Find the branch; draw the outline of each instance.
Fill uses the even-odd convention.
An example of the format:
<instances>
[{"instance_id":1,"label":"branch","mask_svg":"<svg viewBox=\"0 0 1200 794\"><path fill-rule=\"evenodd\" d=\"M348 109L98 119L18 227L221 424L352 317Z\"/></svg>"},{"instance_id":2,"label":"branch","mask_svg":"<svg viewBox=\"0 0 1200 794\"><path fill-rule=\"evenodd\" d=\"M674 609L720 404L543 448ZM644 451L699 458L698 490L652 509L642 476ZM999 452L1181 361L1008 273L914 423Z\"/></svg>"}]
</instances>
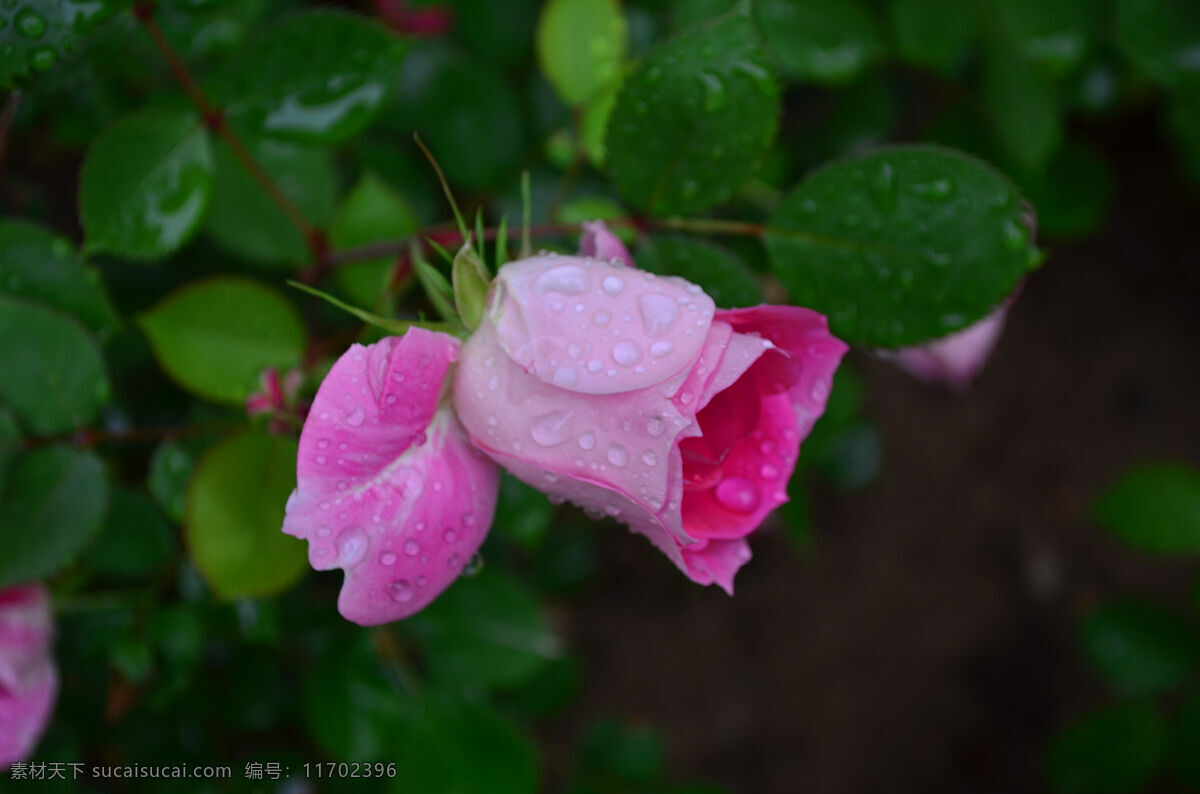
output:
<instances>
[{"instance_id":1,"label":"branch","mask_svg":"<svg viewBox=\"0 0 1200 794\"><path fill-rule=\"evenodd\" d=\"M154 19L154 4L153 0L146 2L134 2L132 14L146 30L177 80L201 114L205 125L212 130L224 141L236 158L301 233L315 262L321 262L327 253L328 245L324 232L314 227L258 161L232 129L223 111L212 104L188 68L175 51Z\"/></svg>"},{"instance_id":2,"label":"branch","mask_svg":"<svg viewBox=\"0 0 1200 794\"><path fill-rule=\"evenodd\" d=\"M136 428L114 429L83 428L67 433L40 437L36 436L23 439L23 447L27 451L55 443L70 443L77 449L87 449L101 444L112 443L126 443L153 442L173 438L193 436L220 432L243 423L225 422L212 422L193 424L151 426Z\"/></svg>"}]
</instances>

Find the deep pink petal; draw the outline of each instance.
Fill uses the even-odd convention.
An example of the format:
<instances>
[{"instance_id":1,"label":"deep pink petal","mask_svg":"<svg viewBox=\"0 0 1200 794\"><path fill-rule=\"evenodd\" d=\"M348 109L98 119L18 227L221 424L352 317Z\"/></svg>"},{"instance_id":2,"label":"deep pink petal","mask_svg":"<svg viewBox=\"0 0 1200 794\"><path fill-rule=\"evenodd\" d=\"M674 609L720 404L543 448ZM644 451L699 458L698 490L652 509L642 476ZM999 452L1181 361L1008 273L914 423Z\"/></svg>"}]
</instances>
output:
<instances>
[{"instance_id":1,"label":"deep pink petal","mask_svg":"<svg viewBox=\"0 0 1200 794\"><path fill-rule=\"evenodd\" d=\"M733 579L740 567L750 560L752 556L749 545L745 540L740 538L731 540L712 540L682 549L685 565L685 572L692 581L706 585L715 583L731 596L733 595Z\"/></svg>"},{"instance_id":2,"label":"deep pink petal","mask_svg":"<svg viewBox=\"0 0 1200 794\"><path fill-rule=\"evenodd\" d=\"M606 224L600 220L582 223L584 231L580 241L580 256L602 260L608 262L617 263L629 268L634 266L633 259L623 242L607 228Z\"/></svg>"},{"instance_id":3,"label":"deep pink petal","mask_svg":"<svg viewBox=\"0 0 1200 794\"><path fill-rule=\"evenodd\" d=\"M27 585L0 591L0 768L28 757L52 715L58 687L57 671L52 656L53 622L48 595L40 585Z\"/></svg>"},{"instance_id":4,"label":"deep pink petal","mask_svg":"<svg viewBox=\"0 0 1200 794\"><path fill-rule=\"evenodd\" d=\"M420 610L449 584L478 548L491 524L498 484L497 468L472 448L449 405L443 402L447 387L444 382L458 354L459 342L451 336L413 328L402 337L389 337L369 347L355 345L340 358L321 385L301 435L297 469L298 485L287 507L283 531L308 540L310 563L319 571L341 566L347 573L338 608L346 618L367 626L399 619Z\"/></svg>"}]
</instances>

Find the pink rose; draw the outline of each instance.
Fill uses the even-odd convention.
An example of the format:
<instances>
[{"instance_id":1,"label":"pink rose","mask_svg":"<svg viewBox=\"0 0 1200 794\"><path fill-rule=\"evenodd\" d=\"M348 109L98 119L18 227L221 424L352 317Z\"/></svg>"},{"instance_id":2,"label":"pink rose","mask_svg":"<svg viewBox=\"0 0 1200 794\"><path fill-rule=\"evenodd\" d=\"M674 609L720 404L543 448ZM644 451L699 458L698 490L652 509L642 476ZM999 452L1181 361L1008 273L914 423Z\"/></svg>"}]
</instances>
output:
<instances>
[{"instance_id":1,"label":"pink rose","mask_svg":"<svg viewBox=\"0 0 1200 794\"><path fill-rule=\"evenodd\" d=\"M450 585L478 549L492 521L498 486L498 469L471 445L449 402L449 376L459 353L460 341L448 335L412 327L403 337L389 337L369 346L354 345L336 362L318 391L300 437L296 489L288 502L282 531L308 540L310 564L319 571L340 567L346 572L338 603L340 614L354 622L368 626L397 620L417 612Z\"/></svg>"},{"instance_id":2,"label":"pink rose","mask_svg":"<svg viewBox=\"0 0 1200 794\"><path fill-rule=\"evenodd\" d=\"M542 255L504 265L490 288L486 316L463 347L454 382L454 405L471 441L517 477L547 493L619 519L646 536L692 580L732 591L734 573L751 557L746 538L786 496L786 484L796 464L800 443L824 410L833 375L847 346L829 334L825 317L805 308L776 306L720 311L700 288L677 277L662 277L632 269L625 248L601 225L589 225L581 248L600 258Z\"/></svg>"},{"instance_id":3,"label":"pink rose","mask_svg":"<svg viewBox=\"0 0 1200 794\"><path fill-rule=\"evenodd\" d=\"M48 595L40 585L31 584L0 590L0 768L25 759L32 751L51 716L57 695L58 677L52 654L53 622Z\"/></svg>"},{"instance_id":4,"label":"pink rose","mask_svg":"<svg viewBox=\"0 0 1200 794\"><path fill-rule=\"evenodd\" d=\"M938 340L919 346L884 352L883 357L893 360L902 368L914 376L930 384L947 386L957 391L965 391L988 360L1003 330L1011 301L1005 301L978 322Z\"/></svg>"}]
</instances>

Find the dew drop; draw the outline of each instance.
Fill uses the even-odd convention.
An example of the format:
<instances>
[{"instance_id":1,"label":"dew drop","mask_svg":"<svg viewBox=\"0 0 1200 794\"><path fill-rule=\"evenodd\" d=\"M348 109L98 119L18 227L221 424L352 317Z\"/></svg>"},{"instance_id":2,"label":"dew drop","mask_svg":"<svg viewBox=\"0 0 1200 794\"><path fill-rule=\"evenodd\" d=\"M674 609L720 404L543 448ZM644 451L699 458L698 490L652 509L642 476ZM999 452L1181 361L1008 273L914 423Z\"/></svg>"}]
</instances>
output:
<instances>
[{"instance_id":1,"label":"dew drop","mask_svg":"<svg viewBox=\"0 0 1200 794\"><path fill-rule=\"evenodd\" d=\"M673 351L673 342L666 340L661 340L652 344L650 348L650 354L656 358L660 358L669 354Z\"/></svg>"},{"instance_id":2,"label":"dew drop","mask_svg":"<svg viewBox=\"0 0 1200 794\"><path fill-rule=\"evenodd\" d=\"M769 463L763 463L760 469L760 475L764 480L771 481L777 478L779 474L777 467Z\"/></svg>"},{"instance_id":3,"label":"dew drop","mask_svg":"<svg viewBox=\"0 0 1200 794\"><path fill-rule=\"evenodd\" d=\"M452 554L447 561L447 566L452 569L456 569L460 566L461 562L461 557L457 554Z\"/></svg>"},{"instance_id":4,"label":"dew drop","mask_svg":"<svg viewBox=\"0 0 1200 794\"><path fill-rule=\"evenodd\" d=\"M897 199L895 172L892 164L884 161L872 176L870 186L872 195L876 203L883 212L889 213L894 210Z\"/></svg>"},{"instance_id":5,"label":"dew drop","mask_svg":"<svg viewBox=\"0 0 1200 794\"><path fill-rule=\"evenodd\" d=\"M588 361L587 366L588 371L594 374L597 374L603 370L604 366L603 362L598 359L592 359Z\"/></svg>"},{"instance_id":6,"label":"dew drop","mask_svg":"<svg viewBox=\"0 0 1200 794\"><path fill-rule=\"evenodd\" d=\"M568 411L556 411L536 417L530 425L530 433L534 441L540 445L549 447L562 443L571 436L570 420L573 414Z\"/></svg>"},{"instance_id":7,"label":"dew drop","mask_svg":"<svg viewBox=\"0 0 1200 794\"><path fill-rule=\"evenodd\" d=\"M413 596L413 590L407 580L398 580L391 583L389 588L392 599L398 602L403 603L410 601Z\"/></svg>"},{"instance_id":8,"label":"dew drop","mask_svg":"<svg viewBox=\"0 0 1200 794\"><path fill-rule=\"evenodd\" d=\"M589 431L580 436L578 440L578 443L581 448L585 450L590 450L594 448L596 442L595 435Z\"/></svg>"},{"instance_id":9,"label":"dew drop","mask_svg":"<svg viewBox=\"0 0 1200 794\"><path fill-rule=\"evenodd\" d=\"M821 403L825 401L829 395L829 383L823 378L815 378L811 386L810 393L814 401Z\"/></svg>"},{"instance_id":10,"label":"dew drop","mask_svg":"<svg viewBox=\"0 0 1200 794\"><path fill-rule=\"evenodd\" d=\"M607 327L607 326L611 320L611 316L608 312L598 311L592 315L591 321L596 327L601 328Z\"/></svg>"},{"instance_id":11,"label":"dew drop","mask_svg":"<svg viewBox=\"0 0 1200 794\"><path fill-rule=\"evenodd\" d=\"M739 477L731 477L722 481L715 489L715 499L723 506L731 511L744 514L753 512L758 506L761 498L759 489L752 481Z\"/></svg>"},{"instance_id":12,"label":"dew drop","mask_svg":"<svg viewBox=\"0 0 1200 794\"><path fill-rule=\"evenodd\" d=\"M575 369L563 367L556 370L553 379L553 383L558 386L565 388L569 388L574 387L577 383L578 375Z\"/></svg>"},{"instance_id":13,"label":"dew drop","mask_svg":"<svg viewBox=\"0 0 1200 794\"><path fill-rule=\"evenodd\" d=\"M1029 238L1028 231L1022 226L1012 220L1007 220L1004 224L1002 232L1003 236L1003 242L1005 249L1011 253L1018 253L1028 244Z\"/></svg>"},{"instance_id":14,"label":"dew drop","mask_svg":"<svg viewBox=\"0 0 1200 794\"><path fill-rule=\"evenodd\" d=\"M658 463L657 454L652 450L647 450L642 454L642 459L645 464L649 466L654 466Z\"/></svg>"},{"instance_id":15,"label":"dew drop","mask_svg":"<svg viewBox=\"0 0 1200 794\"><path fill-rule=\"evenodd\" d=\"M579 345L572 343L568 345L567 350L568 355L572 358L575 359L579 358L582 354L582 350Z\"/></svg>"},{"instance_id":16,"label":"dew drop","mask_svg":"<svg viewBox=\"0 0 1200 794\"><path fill-rule=\"evenodd\" d=\"M482 571L484 564L483 557L479 554L474 554L463 569L462 576L471 577L477 575Z\"/></svg>"},{"instance_id":17,"label":"dew drop","mask_svg":"<svg viewBox=\"0 0 1200 794\"><path fill-rule=\"evenodd\" d=\"M414 557L420 553L420 546L415 540L407 540L403 547L404 552L407 556Z\"/></svg>"},{"instance_id":18,"label":"dew drop","mask_svg":"<svg viewBox=\"0 0 1200 794\"><path fill-rule=\"evenodd\" d=\"M641 350L635 343L628 341L617 342L612 349L612 356L615 362L623 366L631 366L641 360L642 356Z\"/></svg>"},{"instance_id":19,"label":"dew drop","mask_svg":"<svg viewBox=\"0 0 1200 794\"><path fill-rule=\"evenodd\" d=\"M661 435L666 429L666 424L660 417L653 417L647 421L646 429L649 434L656 437Z\"/></svg>"},{"instance_id":20,"label":"dew drop","mask_svg":"<svg viewBox=\"0 0 1200 794\"><path fill-rule=\"evenodd\" d=\"M382 565L386 566L390 566L394 565L397 559L397 555L393 552L387 551L380 555L379 560Z\"/></svg>"},{"instance_id":21,"label":"dew drop","mask_svg":"<svg viewBox=\"0 0 1200 794\"><path fill-rule=\"evenodd\" d=\"M606 276L602 283L603 289L607 294L615 296L621 293L624 288L624 281L618 277L614 276Z\"/></svg>"},{"instance_id":22,"label":"dew drop","mask_svg":"<svg viewBox=\"0 0 1200 794\"><path fill-rule=\"evenodd\" d=\"M619 467L623 467L627 465L629 456L627 450L622 446L618 444L611 444L606 453L606 457L612 465Z\"/></svg>"},{"instance_id":23,"label":"dew drop","mask_svg":"<svg viewBox=\"0 0 1200 794\"><path fill-rule=\"evenodd\" d=\"M361 426L365 420L365 413L360 409L356 409L346 416L345 420L346 424L355 427Z\"/></svg>"},{"instance_id":24,"label":"dew drop","mask_svg":"<svg viewBox=\"0 0 1200 794\"><path fill-rule=\"evenodd\" d=\"M343 567L355 565L363 559L367 553L368 541L365 531L360 527L352 527L343 531L337 538L338 558L338 565Z\"/></svg>"},{"instance_id":25,"label":"dew drop","mask_svg":"<svg viewBox=\"0 0 1200 794\"><path fill-rule=\"evenodd\" d=\"M453 543L457 538L457 533L452 529L447 529L443 534L443 538L444 542L448 543Z\"/></svg>"},{"instance_id":26,"label":"dew drop","mask_svg":"<svg viewBox=\"0 0 1200 794\"><path fill-rule=\"evenodd\" d=\"M15 20L18 31L25 37L33 39L39 38L45 33L46 27L45 19L32 8L26 7L19 12Z\"/></svg>"},{"instance_id":27,"label":"dew drop","mask_svg":"<svg viewBox=\"0 0 1200 794\"><path fill-rule=\"evenodd\" d=\"M670 330L678 319L678 305L672 300L660 294L648 294L640 297L638 304L642 320L647 334L652 337L661 336Z\"/></svg>"},{"instance_id":28,"label":"dew drop","mask_svg":"<svg viewBox=\"0 0 1200 794\"><path fill-rule=\"evenodd\" d=\"M540 293L554 292L573 295L582 294L587 291L589 284L589 278L585 269L576 265L561 265L545 272L535 281L535 287Z\"/></svg>"}]
</instances>

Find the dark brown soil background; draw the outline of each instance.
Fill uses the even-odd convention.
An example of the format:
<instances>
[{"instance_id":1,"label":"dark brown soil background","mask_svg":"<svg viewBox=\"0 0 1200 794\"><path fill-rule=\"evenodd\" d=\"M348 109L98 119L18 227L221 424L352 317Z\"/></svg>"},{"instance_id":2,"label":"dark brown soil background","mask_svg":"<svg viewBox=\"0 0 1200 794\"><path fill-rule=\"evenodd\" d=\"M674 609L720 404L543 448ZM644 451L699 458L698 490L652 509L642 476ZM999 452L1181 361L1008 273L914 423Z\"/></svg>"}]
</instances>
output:
<instances>
[{"instance_id":1,"label":"dark brown soil background","mask_svg":"<svg viewBox=\"0 0 1200 794\"><path fill-rule=\"evenodd\" d=\"M865 377L868 413L884 437L886 470L869 488L855 493L814 490L815 548L806 558L798 557L778 527L755 536L755 558L739 573L736 598L686 583L642 539L613 530L602 539L601 579L569 613L569 641L588 665L583 708L547 733L547 741L567 750L586 721L605 714L654 727L665 736L672 779L708 778L749 794L848 794L860 792L1032 792L1044 790L1041 765L1046 740L1062 721L1108 699L1084 666L1073 631L1078 617L1106 597L1143 593L1186 604L1197 564L1142 557L1109 539L1088 515L1093 496L1128 466L1148 459L1200 460L1200 204L1149 120L1144 118L1108 132L1104 143L1118 173L1114 205L1105 228L1086 242L1052 246L1048 260L1028 281L997 350L972 392L960 398L923 386L886 363L856 355L851 362Z\"/></svg>"}]
</instances>

